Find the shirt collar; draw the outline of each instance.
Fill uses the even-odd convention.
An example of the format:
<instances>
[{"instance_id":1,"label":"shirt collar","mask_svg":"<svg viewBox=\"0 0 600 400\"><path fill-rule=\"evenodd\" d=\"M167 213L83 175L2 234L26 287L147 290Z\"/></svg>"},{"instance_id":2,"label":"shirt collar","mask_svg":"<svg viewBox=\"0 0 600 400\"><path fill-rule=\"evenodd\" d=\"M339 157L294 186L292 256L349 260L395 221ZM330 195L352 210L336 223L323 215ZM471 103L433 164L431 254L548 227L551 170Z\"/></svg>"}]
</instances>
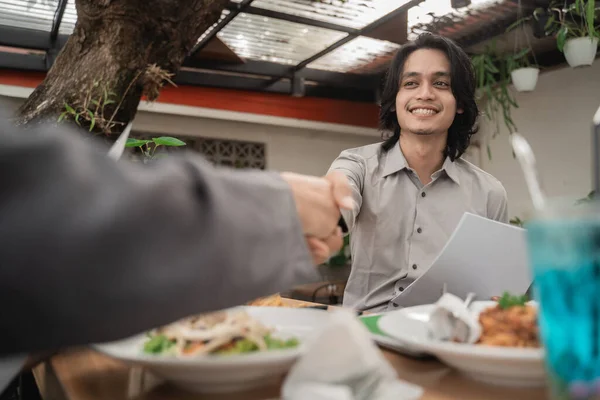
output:
<instances>
[{"instance_id":1,"label":"shirt collar","mask_svg":"<svg viewBox=\"0 0 600 400\"><path fill-rule=\"evenodd\" d=\"M396 143L387 153L383 173L383 177L387 176L409 167L400 147L399 143ZM452 162L447 156L440 171L444 171L448 177L458 184L460 184L458 170L455 162Z\"/></svg>"},{"instance_id":2,"label":"shirt collar","mask_svg":"<svg viewBox=\"0 0 600 400\"><path fill-rule=\"evenodd\" d=\"M394 173L402 170L408 167L406 160L400 148L399 143L396 143L391 149L387 151L385 159L385 163L383 171L383 178Z\"/></svg>"},{"instance_id":3,"label":"shirt collar","mask_svg":"<svg viewBox=\"0 0 600 400\"><path fill-rule=\"evenodd\" d=\"M446 175L452 179L455 183L460 184L458 168L456 164L456 159L455 162L451 161L449 157L446 157L441 170L445 171Z\"/></svg>"}]
</instances>

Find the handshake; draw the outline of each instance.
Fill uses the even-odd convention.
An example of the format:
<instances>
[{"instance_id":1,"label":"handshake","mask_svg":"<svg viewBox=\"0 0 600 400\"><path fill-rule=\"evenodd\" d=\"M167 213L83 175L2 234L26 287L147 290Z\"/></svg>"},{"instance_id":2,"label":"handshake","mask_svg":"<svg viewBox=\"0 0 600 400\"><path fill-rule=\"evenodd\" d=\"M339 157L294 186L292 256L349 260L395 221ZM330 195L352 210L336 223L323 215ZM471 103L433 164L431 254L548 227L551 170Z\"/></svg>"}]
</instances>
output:
<instances>
[{"instance_id":1,"label":"handshake","mask_svg":"<svg viewBox=\"0 0 600 400\"><path fill-rule=\"evenodd\" d=\"M298 214L310 253L316 266L326 261L335 253L340 250L343 244L343 238L341 230L337 225L340 218L340 209L346 209L351 210L355 204L347 178L344 174L335 171L322 178L289 173L282 173L282 177L291 187Z\"/></svg>"}]
</instances>

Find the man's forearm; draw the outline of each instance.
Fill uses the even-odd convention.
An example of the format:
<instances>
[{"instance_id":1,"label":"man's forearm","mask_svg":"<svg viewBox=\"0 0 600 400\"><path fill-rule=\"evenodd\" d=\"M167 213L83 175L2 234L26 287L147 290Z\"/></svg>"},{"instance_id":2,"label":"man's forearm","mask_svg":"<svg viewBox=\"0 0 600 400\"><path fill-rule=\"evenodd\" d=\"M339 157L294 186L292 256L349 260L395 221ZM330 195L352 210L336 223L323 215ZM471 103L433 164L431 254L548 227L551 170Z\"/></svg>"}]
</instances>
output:
<instances>
[{"instance_id":1,"label":"man's forearm","mask_svg":"<svg viewBox=\"0 0 600 400\"><path fill-rule=\"evenodd\" d=\"M6 135L0 139L0 174L4 186L0 203L0 299L6 306L0 324L5 340L0 342L0 353L42 350L61 346L116 339L191 314L239 304L252 298L286 289L291 285L315 278L288 186L275 174L218 171L197 160L168 160L156 168L113 163L100 151L93 150L71 137L30 136L25 139Z\"/></svg>"}]
</instances>

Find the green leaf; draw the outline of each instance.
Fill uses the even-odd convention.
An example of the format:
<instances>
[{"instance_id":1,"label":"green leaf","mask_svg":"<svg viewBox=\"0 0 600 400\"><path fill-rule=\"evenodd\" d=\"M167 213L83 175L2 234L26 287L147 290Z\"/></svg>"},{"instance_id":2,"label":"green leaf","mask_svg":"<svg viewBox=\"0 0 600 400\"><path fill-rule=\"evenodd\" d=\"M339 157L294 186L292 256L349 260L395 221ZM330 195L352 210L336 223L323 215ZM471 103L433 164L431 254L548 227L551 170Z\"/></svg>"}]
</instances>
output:
<instances>
[{"instance_id":1,"label":"green leaf","mask_svg":"<svg viewBox=\"0 0 600 400\"><path fill-rule=\"evenodd\" d=\"M501 309L506 309L517 306L525 306L526 302L528 301L528 297L526 295L516 296L512 296L506 291L501 298L497 301Z\"/></svg>"},{"instance_id":2,"label":"green leaf","mask_svg":"<svg viewBox=\"0 0 600 400\"><path fill-rule=\"evenodd\" d=\"M69 104L65 103L63 104L65 104L65 108L68 112L72 114L76 114L75 108L74 110Z\"/></svg>"},{"instance_id":3,"label":"green leaf","mask_svg":"<svg viewBox=\"0 0 600 400\"><path fill-rule=\"evenodd\" d=\"M299 346L299 341L295 338L293 338L286 340L275 338L269 334L265 336L264 335L264 339L268 349L278 349L293 348Z\"/></svg>"},{"instance_id":4,"label":"green leaf","mask_svg":"<svg viewBox=\"0 0 600 400\"><path fill-rule=\"evenodd\" d=\"M569 30L568 30L567 26L562 26L558 32L557 37L557 46L559 50L559 51L564 52L564 47Z\"/></svg>"},{"instance_id":5,"label":"green leaf","mask_svg":"<svg viewBox=\"0 0 600 400\"><path fill-rule=\"evenodd\" d=\"M151 142L150 140L144 140L132 138L128 138L125 145L126 148L131 147L140 147L145 145Z\"/></svg>"},{"instance_id":6,"label":"green leaf","mask_svg":"<svg viewBox=\"0 0 600 400\"><path fill-rule=\"evenodd\" d=\"M551 26L556 23L556 19L555 19L554 15L551 15L546 23L544 27L545 31L548 31Z\"/></svg>"},{"instance_id":7,"label":"green leaf","mask_svg":"<svg viewBox=\"0 0 600 400\"><path fill-rule=\"evenodd\" d=\"M115 101L113 100L108 99L103 102L103 106L104 106L115 103Z\"/></svg>"},{"instance_id":8,"label":"green leaf","mask_svg":"<svg viewBox=\"0 0 600 400\"><path fill-rule=\"evenodd\" d=\"M175 344L175 341L169 340L166 336L162 335L156 335L147 341L144 345L144 352L154 354L159 354L164 352L170 348Z\"/></svg>"},{"instance_id":9,"label":"green leaf","mask_svg":"<svg viewBox=\"0 0 600 400\"><path fill-rule=\"evenodd\" d=\"M494 74L499 72L498 68L496 66L490 58L486 59L486 63L488 71Z\"/></svg>"},{"instance_id":10,"label":"green leaf","mask_svg":"<svg viewBox=\"0 0 600 400\"><path fill-rule=\"evenodd\" d=\"M184 146L187 144L186 143L176 138L163 136L164 137L153 138L152 140L156 145L173 146Z\"/></svg>"},{"instance_id":11,"label":"green leaf","mask_svg":"<svg viewBox=\"0 0 600 400\"><path fill-rule=\"evenodd\" d=\"M529 17L525 17L517 20L506 28L505 32L509 32L513 30L524 22Z\"/></svg>"},{"instance_id":12,"label":"green leaf","mask_svg":"<svg viewBox=\"0 0 600 400\"><path fill-rule=\"evenodd\" d=\"M578 16L581 15L580 9L581 7L580 0L576 0L574 3L570 4L567 8L567 13L571 13Z\"/></svg>"},{"instance_id":13,"label":"green leaf","mask_svg":"<svg viewBox=\"0 0 600 400\"><path fill-rule=\"evenodd\" d=\"M513 56L513 58L517 60L522 58L530 52L532 50L529 48L524 48Z\"/></svg>"},{"instance_id":14,"label":"green leaf","mask_svg":"<svg viewBox=\"0 0 600 400\"><path fill-rule=\"evenodd\" d=\"M587 5L586 14L585 16L587 25L587 29L591 37L594 37L596 33L595 30L594 24L595 20L595 0L588 0Z\"/></svg>"},{"instance_id":15,"label":"green leaf","mask_svg":"<svg viewBox=\"0 0 600 400\"><path fill-rule=\"evenodd\" d=\"M93 129L95 125L95 117L94 113L90 110L87 110L87 111L90 116L90 126L89 131L91 132Z\"/></svg>"},{"instance_id":16,"label":"green leaf","mask_svg":"<svg viewBox=\"0 0 600 400\"><path fill-rule=\"evenodd\" d=\"M59 123L63 120L64 120L68 113L66 111L62 113L61 113L59 117L57 122L59 122Z\"/></svg>"}]
</instances>

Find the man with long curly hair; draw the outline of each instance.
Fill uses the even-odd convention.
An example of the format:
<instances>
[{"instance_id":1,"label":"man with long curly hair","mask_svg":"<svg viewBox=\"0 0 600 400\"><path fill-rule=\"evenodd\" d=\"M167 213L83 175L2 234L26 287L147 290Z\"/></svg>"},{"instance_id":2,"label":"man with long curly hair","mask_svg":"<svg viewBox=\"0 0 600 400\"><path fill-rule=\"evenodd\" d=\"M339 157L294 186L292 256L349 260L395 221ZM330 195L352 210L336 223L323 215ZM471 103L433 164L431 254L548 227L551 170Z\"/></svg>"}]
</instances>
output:
<instances>
[{"instance_id":1,"label":"man with long curly hair","mask_svg":"<svg viewBox=\"0 0 600 400\"><path fill-rule=\"evenodd\" d=\"M427 33L404 45L394 57L386 77L381 99L380 126L387 136L385 142L343 151L331 166L330 171L342 171L350 179L356 206L342 213L351 231L352 268L344 297L344 305L361 310L381 311L393 309L403 290L426 271L446 243L464 213L468 212L507 223L507 198L505 189L497 179L461 158L477 129L478 108L475 101L475 76L469 57L459 46L447 38Z\"/></svg>"}]
</instances>

